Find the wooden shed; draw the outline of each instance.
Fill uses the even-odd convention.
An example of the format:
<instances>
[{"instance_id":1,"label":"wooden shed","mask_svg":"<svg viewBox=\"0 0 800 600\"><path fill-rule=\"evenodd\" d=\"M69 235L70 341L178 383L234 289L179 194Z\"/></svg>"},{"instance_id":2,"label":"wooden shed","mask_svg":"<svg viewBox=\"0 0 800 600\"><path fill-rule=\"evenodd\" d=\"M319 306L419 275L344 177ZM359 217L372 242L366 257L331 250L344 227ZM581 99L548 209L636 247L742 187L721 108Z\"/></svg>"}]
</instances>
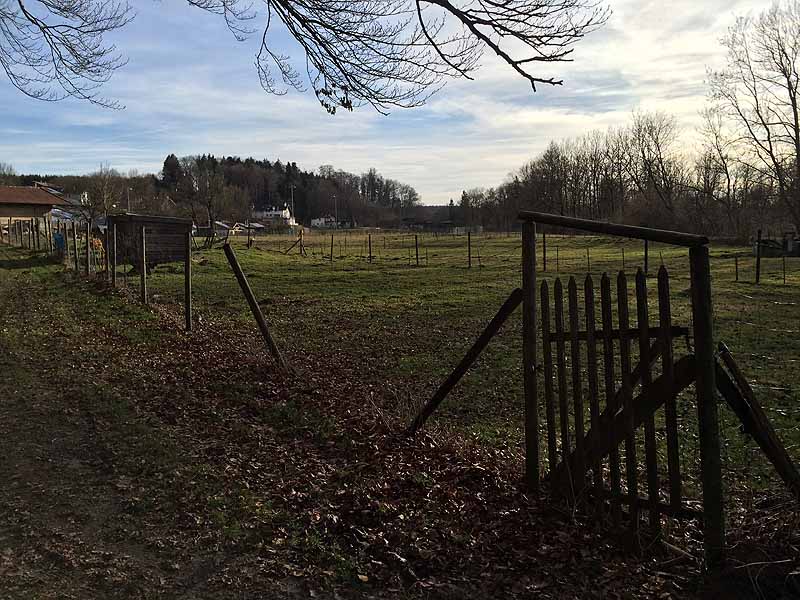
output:
<instances>
[{"instance_id":1,"label":"wooden shed","mask_svg":"<svg viewBox=\"0 0 800 600\"><path fill-rule=\"evenodd\" d=\"M55 206L64 206L68 203L60 197L42 188L18 186L0 186L0 219L16 220L21 219L40 218L45 216Z\"/></svg>"},{"instance_id":2,"label":"wooden shed","mask_svg":"<svg viewBox=\"0 0 800 600\"><path fill-rule=\"evenodd\" d=\"M142 302L147 303L147 274L154 266L164 263L181 261L184 263L185 287L186 329L191 331L191 252L193 223L191 219L129 213L108 215L106 222L107 227L106 236L107 254L110 258L110 271L113 285L116 285L116 270L118 264L130 264L139 272L141 284L141 294Z\"/></svg>"}]
</instances>

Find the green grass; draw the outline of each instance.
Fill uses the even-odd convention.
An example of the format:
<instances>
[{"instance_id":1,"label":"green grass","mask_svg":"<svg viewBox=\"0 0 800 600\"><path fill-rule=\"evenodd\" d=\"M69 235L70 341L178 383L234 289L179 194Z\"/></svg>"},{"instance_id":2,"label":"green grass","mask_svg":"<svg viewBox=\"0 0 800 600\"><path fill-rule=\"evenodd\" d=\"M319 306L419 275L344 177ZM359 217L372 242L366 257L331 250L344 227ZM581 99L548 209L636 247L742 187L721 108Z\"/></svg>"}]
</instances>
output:
<instances>
[{"instance_id":1,"label":"green grass","mask_svg":"<svg viewBox=\"0 0 800 600\"><path fill-rule=\"evenodd\" d=\"M521 285L519 234L472 235L472 268L467 268L467 236L419 235L420 264L417 268L414 235L394 233L372 234L373 262L367 260L364 234L335 233L333 262L330 258L330 235L305 236L309 256L282 253L294 240L286 235L259 238L250 250L241 238L232 241L240 262L281 347L291 351L296 360L312 362L321 357L336 365L337 356L359 366L358 379L384 389L390 385L414 406L427 399L462 356L514 287ZM763 259L761 286L754 285L754 260L748 248L711 245L715 338L727 342L791 453L798 455L798 398L800 394L800 258L787 259L787 280L784 286L781 259ZM518 310L433 418L435 423L477 438L484 443L519 443L522 420L521 379L521 318ZM582 283L587 271L593 276L598 302L601 273L612 276L612 295L616 298L615 278L624 256L633 325L636 313L633 295L635 270L643 264L642 242L589 236L567 237L548 235L547 240L547 272L542 272L542 250L539 246L540 280L548 280L552 294L554 278L561 277L565 286L570 276L576 276L582 305ZM221 249L197 251L193 257L195 314L204 319L256 331L251 315ZM776 479L754 444L745 442L730 411L722 409L723 452L732 487L744 489L770 486ZM650 321L658 323L655 274L662 263L671 274L673 324L691 325L687 249L651 243L649 255ZM148 286L154 303L180 309L184 285L179 265L160 265L151 275ZM697 469L695 411L690 394L685 394L679 409L686 446L684 465L689 472ZM119 316L87 294L88 307L98 320L112 324ZM121 333L157 345L159 333L151 328L123 328ZM299 419L290 405L278 409L274 417L285 422ZM381 407L390 412L403 402L389 399ZM133 316L146 322L151 312L143 308ZM739 282L735 282L734 257L739 256ZM679 354L687 350L682 340L675 344ZM135 292L137 277L127 281Z\"/></svg>"}]
</instances>

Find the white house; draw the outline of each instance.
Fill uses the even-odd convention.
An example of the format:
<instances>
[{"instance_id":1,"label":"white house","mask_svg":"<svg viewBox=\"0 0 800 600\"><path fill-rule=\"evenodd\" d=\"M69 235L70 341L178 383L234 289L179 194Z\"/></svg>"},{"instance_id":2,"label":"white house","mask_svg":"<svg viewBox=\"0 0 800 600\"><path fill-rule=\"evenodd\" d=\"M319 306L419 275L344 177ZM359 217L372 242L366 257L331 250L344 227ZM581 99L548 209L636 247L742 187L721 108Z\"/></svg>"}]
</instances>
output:
<instances>
[{"instance_id":1,"label":"white house","mask_svg":"<svg viewBox=\"0 0 800 600\"><path fill-rule=\"evenodd\" d=\"M283 209L278 209L272 208L268 210L256 211L252 213L253 218L263 221L269 226L294 226L297 224L295 219L288 207L285 206Z\"/></svg>"}]
</instances>

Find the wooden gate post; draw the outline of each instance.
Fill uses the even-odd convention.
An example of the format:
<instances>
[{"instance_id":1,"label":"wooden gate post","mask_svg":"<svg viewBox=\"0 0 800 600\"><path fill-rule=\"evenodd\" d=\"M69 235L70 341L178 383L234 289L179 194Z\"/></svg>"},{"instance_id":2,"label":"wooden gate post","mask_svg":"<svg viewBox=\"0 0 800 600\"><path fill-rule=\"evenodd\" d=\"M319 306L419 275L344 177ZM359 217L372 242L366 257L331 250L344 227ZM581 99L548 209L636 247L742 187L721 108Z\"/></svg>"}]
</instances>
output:
<instances>
[{"instance_id":1,"label":"wooden gate post","mask_svg":"<svg viewBox=\"0 0 800 600\"><path fill-rule=\"evenodd\" d=\"M146 229L144 225L142 225L140 231L140 259L139 263L141 300L143 304L148 304L147 290L146 257Z\"/></svg>"},{"instance_id":2,"label":"wooden gate post","mask_svg":"<svg viewBox=\"0 0 800 600\"><path fill-rule=\"evenodd\" d=\"M715 375L715 347L713 337L713 324L709 254L707 246L695 246L690 248L690 273L696 371L696 390L698 413L701 462L701 475L703 499L704 537L706 561L710 570L719 567L723 560L725 533L719 430Z\"/></svg>"},{"instance_id":3,"label":"wooden gate post","mask_svg":"<svg viewBox=\"0 0 800 600\"><path fill-rule=\"evenodd\" d=\"M525 440L525 479L528 486L535 494L539 494L539 440L538 405L536 371L536 336L537 332L536 315L536 226L533 220L525 220L522 226L523 324L523 356Z\"/></svg>"},{"instance_id":4,"label":"wooden gate post","mask_svg":"<svg viewBox=\"0 0 800 600\"><path fill-rule=\"evenodd\" d=\"M192 331L192 299L191 276L191 263L192 245L191 241L192 232L190 228L186 233L185 238L185 261L184 266L185 288L185 317L186 331Z\"/></svg>"}]
</instances>

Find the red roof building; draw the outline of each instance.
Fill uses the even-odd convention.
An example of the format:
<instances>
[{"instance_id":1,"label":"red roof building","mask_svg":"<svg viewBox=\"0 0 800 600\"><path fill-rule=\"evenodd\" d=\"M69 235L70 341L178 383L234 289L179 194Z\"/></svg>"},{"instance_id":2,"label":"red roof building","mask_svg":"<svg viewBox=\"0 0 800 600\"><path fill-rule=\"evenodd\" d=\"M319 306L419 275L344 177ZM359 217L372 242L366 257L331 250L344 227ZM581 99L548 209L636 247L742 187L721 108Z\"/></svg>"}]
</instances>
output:
<instances>
[{"instance_id":1,"label":"red roof building","mask_svg":"<svg viewBox=\"0 0 800 600\"><path fill-rule=\"evenodd\" d=\"M54 206L64 206L68 204L63 198L40 187L6 186L0 186L0 218L4 221L9 218L15 219L22 218L33 218L44 217Z\"/></svg>"}]
</instances>

